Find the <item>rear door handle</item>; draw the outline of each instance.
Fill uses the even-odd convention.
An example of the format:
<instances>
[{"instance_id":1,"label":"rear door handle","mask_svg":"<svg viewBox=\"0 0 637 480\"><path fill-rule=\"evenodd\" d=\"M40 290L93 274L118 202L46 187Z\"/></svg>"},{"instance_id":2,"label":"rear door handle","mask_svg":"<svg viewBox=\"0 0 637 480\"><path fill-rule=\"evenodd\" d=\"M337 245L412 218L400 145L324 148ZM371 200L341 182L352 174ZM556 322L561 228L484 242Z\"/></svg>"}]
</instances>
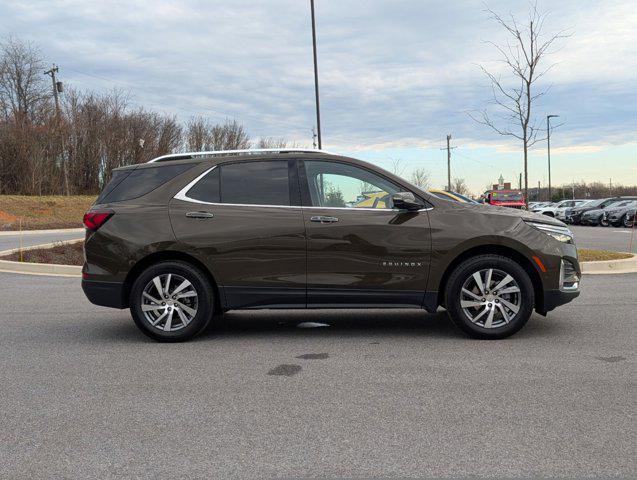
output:
<instances>
[{"instance_id":1,"label":"rear door handle","mask_svg":"<svg viewBox=\"0 0 637 480\"><path fill-rule=\"evenodd\" d=\"M337 217L327 216L312 216L309 221L320 223L334 223L338 222L339 219Z\"/></svg>"},{"instance_id":2,"label":"rear door handle","mask_svg":"<svg viewBox=\"0 0 637 480\"><path fill-rule=\"evenodd\" d=\"M188 212L184 215L189 218L203 219L212 218L214 217L214 214L210 212L200 211L196 211L192 212Z\"/></svg>"}]
</instances>

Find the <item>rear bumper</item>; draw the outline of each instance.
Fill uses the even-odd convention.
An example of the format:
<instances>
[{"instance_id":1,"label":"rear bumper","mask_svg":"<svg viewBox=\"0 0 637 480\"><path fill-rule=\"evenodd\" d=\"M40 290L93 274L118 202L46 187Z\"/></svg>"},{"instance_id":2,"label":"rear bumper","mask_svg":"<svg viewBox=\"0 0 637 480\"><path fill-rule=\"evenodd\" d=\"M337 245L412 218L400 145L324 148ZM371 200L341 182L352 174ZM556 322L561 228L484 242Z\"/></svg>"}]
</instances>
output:
<instances>
[{"instance_id":1,"label":"rear bumper","mask_svg":"<svg viewBox=\"0 0 637 480\"><path fill-rule=\"evenodd\" d=\"M90 302L96 305L120 309L127 308L125 300L123 285L121 282L107 282L84 280L83 278L82 283L82 288L86 296Z\"/></svg>"},{"instance_id":2,"label":"rear bumper","mask_svg":"<svg viewBox=\"0 0 637 480\"><path fill-rule=\"evenodd\" d=\"M570 302L576 298L581 294L579 290L572 291L552 290L545 290L544 293L544 302L543 308L544 312L550 311L560 306Z\"/></svg>"}]
</instances>

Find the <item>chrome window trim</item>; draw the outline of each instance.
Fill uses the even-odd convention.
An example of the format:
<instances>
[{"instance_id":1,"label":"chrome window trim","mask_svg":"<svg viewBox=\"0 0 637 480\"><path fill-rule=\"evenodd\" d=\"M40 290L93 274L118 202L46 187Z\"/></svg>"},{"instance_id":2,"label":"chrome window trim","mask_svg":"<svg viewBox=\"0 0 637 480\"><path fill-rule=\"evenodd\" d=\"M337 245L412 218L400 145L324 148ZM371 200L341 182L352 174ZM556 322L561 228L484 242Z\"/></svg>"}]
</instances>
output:
<instances>
[{"instance_id":1,"label":"chrome window trim","mask_svg":"<svg viewBox=\"0 0 637 480\"><path fill-rule=\"evenodd\" d=\"M172 197L174 199L197 204L217 206L255 207L266 208L294 208L298 209L327 210L365 211L369 212L390 211L402 212L406 210L396 209L385 209L363 207L359 208L337 207L326 207L283 205L253 204L225 203L201 201L188 196L188 191L204 177L219 165L216 165L206 170L191 181L176 194ZM427 207L417 210L417 212L428 211L433 209L433 207Z\"/></svg>"}]
</instances>

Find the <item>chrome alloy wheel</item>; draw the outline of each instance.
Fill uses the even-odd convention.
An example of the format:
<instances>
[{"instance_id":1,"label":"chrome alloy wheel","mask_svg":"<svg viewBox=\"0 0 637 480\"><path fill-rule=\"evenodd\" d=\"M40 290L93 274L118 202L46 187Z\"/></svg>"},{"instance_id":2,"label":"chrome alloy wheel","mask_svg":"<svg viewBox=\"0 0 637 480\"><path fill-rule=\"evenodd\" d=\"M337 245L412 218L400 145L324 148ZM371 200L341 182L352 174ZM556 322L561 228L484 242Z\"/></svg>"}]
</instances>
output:
<instances>
[{"instance_id":1,"label":"chrome alloy wheel","mask_svg":"<svg viewBox=\"0 0 637 480\"><path fill-rule=\"evenodd\" d=\"M503 271L496 269L484 269L476 272L467 278L462 287L460 297L460 304L465 314L471 322L484 328L496 328L509 323L515 318L521 307L521 291L519 286L512 276Z\"/></svg>"},{"instance_id":2,"label":"chrome alloy wheel","mask_svg":"<svg viewBox=\"0 0 637 480\"><path fill-rule=\"evenodd\" d=\"M163 274L153 278L144 288L141 301L141 309L145 318L154 328L167 332L176 331L185 327L192 321L196 314L198 305L198 295L192 283L180 275L172 274Z\"/></svg>"}]
</instances>

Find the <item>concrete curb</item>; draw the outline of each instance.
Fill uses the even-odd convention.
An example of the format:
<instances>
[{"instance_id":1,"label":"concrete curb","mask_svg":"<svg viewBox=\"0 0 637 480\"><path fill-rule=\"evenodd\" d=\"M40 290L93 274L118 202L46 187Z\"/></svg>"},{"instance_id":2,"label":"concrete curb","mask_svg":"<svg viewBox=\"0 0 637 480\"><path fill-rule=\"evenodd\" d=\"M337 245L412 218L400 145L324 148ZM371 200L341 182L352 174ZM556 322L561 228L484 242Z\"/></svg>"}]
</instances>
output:
<instances>
[{"instance_id":1,"label":"concrete curb","mask_svg":"<svg viewBox=\"0 0 637 480\"><path fill-rule=\"evenodd\" d=\"M73 277L81 277L81 273L82 267L73 265L47 264L39 263L23 262L4 260L0 259L0 272L9 273L14 273L38 275L45 275ZM61 244L72 244L84 241L84 238L56 242L26 247L22 248L23 251L46 248L51 248ZM17 248L0 252L0 257L12 254L21 251Z\"/></svg>"},{"instance_id":2,"label":"concrete curb","mask_svg":"<svg viewBox=\"0 0 637 480\"><path fill-rule=\"evenodd\" d=\"M81 233L86 230L83 228L72 228L68 229L62 229L40 230L33 230L11 231L0 231L0 236L9 236L30 235L45 234L68 233Z\"/></svg>"},{"instance_id":3,"label":"concrete curb","mask_svg":"<svg viewBox=\"0 0 637 480\"><path fill-rule=\"evenodd\" d=\"M581 263L582 273L585 274L612 274L633 273L637 273L637 255L633 254L632 258L618 260L604 261L590 261Z\"/></svg>"}]
</instances>

